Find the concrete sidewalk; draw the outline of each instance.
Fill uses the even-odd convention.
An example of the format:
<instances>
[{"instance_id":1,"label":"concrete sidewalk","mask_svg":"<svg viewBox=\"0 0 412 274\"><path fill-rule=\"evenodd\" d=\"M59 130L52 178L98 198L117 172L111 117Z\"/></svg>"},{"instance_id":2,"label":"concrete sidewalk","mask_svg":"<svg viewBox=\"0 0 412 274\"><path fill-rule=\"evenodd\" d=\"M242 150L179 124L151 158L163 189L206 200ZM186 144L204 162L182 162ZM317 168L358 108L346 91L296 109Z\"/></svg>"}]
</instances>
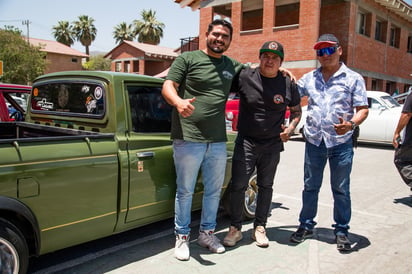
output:
<instances>
[{"instance_id":1,"label":"concrete sidewalk","mask_svg":"<svg viewBox=\"0 0 412 274\"><path fill-rule=\"evenodd\" d=\"M412 199L411 192L401 179L393 164L393 150L389 148L360 146L356 149L351 183L352 201L352 216L350 238L354 243L352 252L342 254L337 251L332 228L333 202L330 188L328 167L325 173L323 186L320 195L315 236L298 245L289 243L290 234L295 230L298 223L298 216L301 206L301 193L303 186L303 165L304 143L300 141L291 141L286 144L276 176L271 214L268 221L267 233L271 245L267 248L258 248L251 239L252 222L245 223L243 227L244 239L235 247L226 249L225 254L213 254L196 244L198 225L193 228L191 244L191 259L182 263L173 257L174 239L171 222L171 229L142 240L137 237L121 246L114 246L100 254L96 254L59 272L64 273L218 273L374 273L412 273L412 231ZM218 221L217 237L223 239L228 229L229 219L222 215Z\"/></svg>"}]
</instances>

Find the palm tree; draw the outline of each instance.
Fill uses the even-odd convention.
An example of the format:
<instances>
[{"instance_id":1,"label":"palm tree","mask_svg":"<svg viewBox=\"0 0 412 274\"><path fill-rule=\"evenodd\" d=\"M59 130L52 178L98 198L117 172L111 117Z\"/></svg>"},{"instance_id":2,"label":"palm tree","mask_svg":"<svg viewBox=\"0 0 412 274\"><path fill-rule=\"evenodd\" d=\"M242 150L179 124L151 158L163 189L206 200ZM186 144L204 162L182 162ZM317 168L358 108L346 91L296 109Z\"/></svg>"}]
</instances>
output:
<instances>
[{"instance_id":1,"label":"palm tree","mask_svg":"<svg viewBox=\"0 0 412 274\"><path fill-rule=\"evenodd\" d=\"M134 20L133 22L135 26L134 32L135 36L138 36L138 42L151 44L156 45L160 44L160 40L163 36L163 28L166 26L155 18L156 12L149 9L150 10L143 10L141 13L142 21L138 20Z\"/></svg>"},{"instance_id":2,"label":"palm tree","mask_svg":"<svg viewBox=\"0 0 412 274\"><path fill-rule=\"evenodd\" d=\"M53 26L53 34L57 42L63 43L64 44L70 47L70 46L74 44L75 39L73 31L71 26L70 26L68 21L60 21L59 20L58 25Z\"/></svg>"},{"instance_id":3,"label":"palm tree","mask_svg":"<svg viewBox=\"0 0 412 274\"><path fill-rule=\"evenodd\" d=\"M78 17L78 21L73 22L73 29L76 39L81 42L82 45L85 46L87 56L88 54L89 56L89 47L96 37L97 30L93 23L94 19L86 15L82 15ZM87 58L88 62L89 58Z\"/></svg>"},{"instance_id":4,"label":"palm tree","mask_svg":"<svg viewBox=\"0 0 412 274\"><path fill-rule=\"evenodd\" d=\"M125 40L129 41L133 41L133 40L135 37L134 33L132 29L132 25L130 23L129 25L125 22L123 22L116 26L115 26L113 34L113 38L115 38L117 44L118 42L119 44Z\"/></svg>"}]
</instances>

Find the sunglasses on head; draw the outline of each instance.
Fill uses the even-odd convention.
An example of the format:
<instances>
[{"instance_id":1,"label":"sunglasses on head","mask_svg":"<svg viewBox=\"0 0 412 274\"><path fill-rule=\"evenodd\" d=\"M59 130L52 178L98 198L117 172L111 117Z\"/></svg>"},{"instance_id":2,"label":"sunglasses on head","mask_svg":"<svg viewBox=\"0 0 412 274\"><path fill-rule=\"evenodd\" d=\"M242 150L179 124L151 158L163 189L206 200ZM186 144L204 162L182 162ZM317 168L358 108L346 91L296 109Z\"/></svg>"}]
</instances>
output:
<instances>
[{"instance_id":1,"label":"sunglasses on head","mask_svg":"<svg viewBox=\"0 0 412 274\"><path fill-rule=\"evenodd\" d=\"M331 55L335 53L337 49L336 45L331 47L324 48L317 50L317 56L322 56L326 53L327 55Z\"/></svg>"}]
</instances>

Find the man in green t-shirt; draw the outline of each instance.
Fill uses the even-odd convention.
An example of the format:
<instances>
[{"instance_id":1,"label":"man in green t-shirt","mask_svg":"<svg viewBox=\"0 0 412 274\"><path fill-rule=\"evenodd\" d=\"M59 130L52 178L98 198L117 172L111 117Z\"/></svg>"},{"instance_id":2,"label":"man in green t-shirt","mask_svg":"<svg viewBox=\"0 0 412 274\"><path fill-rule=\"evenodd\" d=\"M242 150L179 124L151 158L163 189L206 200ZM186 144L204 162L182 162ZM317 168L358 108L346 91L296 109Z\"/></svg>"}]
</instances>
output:
<instances>
[{"instance_id":1,"label":"man in green t-shirt","mask_svg":"<svg viewBox=\"0 0 412 274\"><path fill-rule=\"evenodd\" d=\"M214 233L216 222L216 217L220 199L221 188L224 180L227 155L226 147L225 106L229 93L233 77L242 69L242 64L224 55L231 42L233 29L228 21L217 19L210 24L206 36L207 49L188 52L186 52L177 57L170 69L163 86L162 93L167 102L173 106L171 137L173 141L174 160L177 177L176 181L177 189L175 203L175 232L176 236L175 257L180 260L188 260L190 256L189 243L192 199L198 174L201 168L204 190L198 244L215 253L222 253L226 250Z\"/></svg>"}]
</instances>

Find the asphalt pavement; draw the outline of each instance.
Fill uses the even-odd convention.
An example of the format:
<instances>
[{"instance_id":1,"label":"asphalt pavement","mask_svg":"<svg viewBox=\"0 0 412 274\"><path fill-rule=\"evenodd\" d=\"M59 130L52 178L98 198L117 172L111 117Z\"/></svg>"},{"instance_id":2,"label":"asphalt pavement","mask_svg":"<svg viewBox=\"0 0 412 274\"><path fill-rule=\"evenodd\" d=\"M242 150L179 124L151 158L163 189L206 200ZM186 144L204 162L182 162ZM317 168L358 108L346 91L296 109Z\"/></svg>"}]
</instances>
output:
<instances>
[{"instance_id":1,"label":"asphalt pavement","mask_svg":"<svg viewBox=\"0 0 412 274\"><path fill-rule=\"evenodd\" d=\"M401 179L393 163L393 149L389 147L361 145L355 150L354 163L351 179L352 211L351 229L349 237L353 243L352 252L341 253L337 250L331 225L333 221L333 201L330 188L328 166L325 170L324 179L319 199L317 224L314 237L298 245L289 242L290 234L296 230L301 203L301 193L303 186L303 167L304 141L292 140L285 144L285 150L281 155L281 159L276 176L271 210L267 226L267 235L270 241L269 247L259 249L251 239L253 222L246 222L243 227L243 240L222 254L213 254L196 244L199 216L195 214L190 243L191 257L189 261L178 261L173 257L174 241L172 219L150 226L149 231L139 236L139 228L113 243L107 242L96 251L83 251L81 255L64 258L57 264L49 260L50 265L30 271L33 273L261 273L412 273L412 231L412 193ZM228 231L229 219L223 214L219 214L216 235L222 240ZM76 253L79 248L68 252Z\"/></svg>"}]
</instances>

